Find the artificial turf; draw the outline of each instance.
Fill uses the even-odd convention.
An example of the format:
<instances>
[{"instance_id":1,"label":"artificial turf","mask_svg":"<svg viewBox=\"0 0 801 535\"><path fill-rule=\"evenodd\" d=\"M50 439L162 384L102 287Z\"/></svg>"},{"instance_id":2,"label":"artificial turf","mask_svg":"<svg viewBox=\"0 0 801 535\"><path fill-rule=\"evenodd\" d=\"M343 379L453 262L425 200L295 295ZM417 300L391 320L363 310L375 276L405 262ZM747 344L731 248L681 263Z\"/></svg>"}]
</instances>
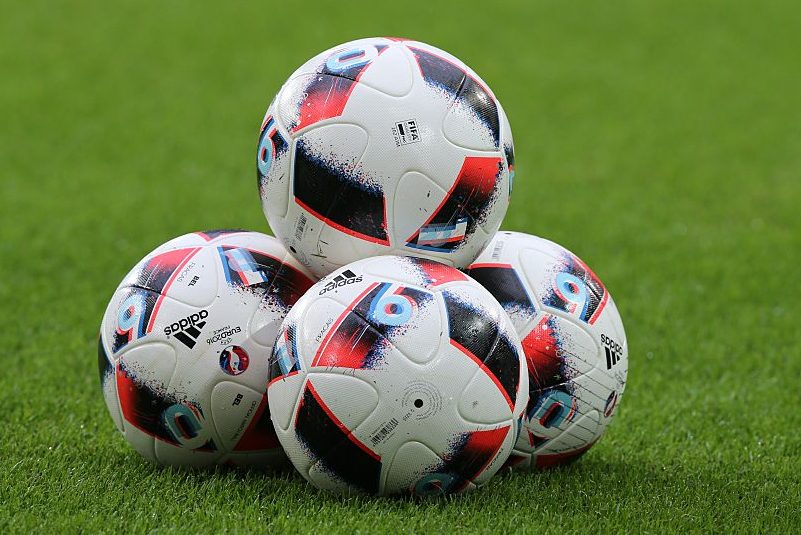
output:
<instances>
[{"instance_id":1,"label":"artificial turf","mask_svg":"<svg viewBox=\"0 0 801 535\"><path fill-rule=\"evenodd\" d=\"M436 0L353 4L334 2L54 2L37 0L4 5L0 19L0 349L0 531L247 532L500 532L629 531L798 532L801 528L801 342L799 335L801 240L801 11L795 1L738 2L729 0L450 2ZM330 496L308 487L300 477L228 470L205 473L156 468L138 457L114 428L100 396L95 355L97 328L108 298L127 270L149 250L172 236L203 228L240 227L266 231L255 188L255 146L262 113L284 79L306 58L338 42L369 35L402 35L429 42L460 56L489 82L513 123L517 158L515 191L504 227L543 235L574 250L605 280L625 321L630 350L629 383L616 419L603 440L573 466L551 472L500 476L472 495L429 502Z\"/></svg>"}]
</instances>

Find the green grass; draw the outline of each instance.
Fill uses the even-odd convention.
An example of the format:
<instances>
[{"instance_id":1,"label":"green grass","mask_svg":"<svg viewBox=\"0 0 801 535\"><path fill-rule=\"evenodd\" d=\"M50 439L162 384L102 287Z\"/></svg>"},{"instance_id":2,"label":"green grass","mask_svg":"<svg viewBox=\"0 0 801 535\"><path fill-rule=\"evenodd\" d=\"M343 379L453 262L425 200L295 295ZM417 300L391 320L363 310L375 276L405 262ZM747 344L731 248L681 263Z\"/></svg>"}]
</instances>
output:
<instances>
[{"instance_id":1,"label":"green grass","mask_svg":"<svg viewBox=\"0 0 801 535\"><path fill-rule=\"evenodd\" d=\"M0 366L0 531L312 532L575 531L658 531L797 532L801 507L801 339L799 329L801 242L801 13L795 0L748 2L725 0L523 1L496 6L489 2L369 2L359 9L338 3L153 2L5 2L0 20ZM266 105L290 71L317 51L352 38L376 34L412 36L454 52L490 82L513 123L517 155L516 189L505 226L554 239L581 255L608 285L624 318L630 345L630 378L618 417L603 440L574 466L546 473L497 477L483 490L455 499L426 502L332 497L314 490L297 477L234 472L197 473L155 468L139 458L112 426L98 388L95 351L98 322L113 288L136 260L167 238L197 229L232 226L267 230L256 195L253 159L258 128Z\"/></svg>"}]
</instances>

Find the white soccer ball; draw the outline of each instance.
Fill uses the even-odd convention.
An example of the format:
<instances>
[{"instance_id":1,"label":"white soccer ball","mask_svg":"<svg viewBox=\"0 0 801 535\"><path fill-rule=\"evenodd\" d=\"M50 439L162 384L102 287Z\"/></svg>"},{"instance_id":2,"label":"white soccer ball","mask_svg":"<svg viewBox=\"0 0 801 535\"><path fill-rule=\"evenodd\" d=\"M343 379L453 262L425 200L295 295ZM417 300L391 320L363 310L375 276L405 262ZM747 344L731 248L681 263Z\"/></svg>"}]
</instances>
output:
<instances>
[{"instance_id":1,"label":"white soccer ball","mask_svg":"<svg viewBox=\"0 0 801 535\"><path fill-rule=\"evenodd\" d=\"M499 232L467 271L497 298L509 315L520 337L528 364L530 393L522 433L508 463L522 467L545 468L575 460L597 442L611 421L625 389L628 365L628 347L622 320L609 292L588 266L568 250L548 240L517 232Z\"/></svg>"},{"instance_id":2,"label":"white soccer ball","mask_svg":"<svg viewBox=\"0 0 801 535\"><path fill-rule=\"evenodd\" d=\"M512 186L514 158L511 130L503 108L481 78L461 61L446 52L420 42L387 38L370 38L344 43L315 56L291 75L271 104L262 123L257 156L258 180L263 209L273 231L293 254L316 275L322 276L347 263L372 255L395 254L429 257L462 269L469 264L499 227L507 209Z\"/></svg>"},{"instance_id":3,"label":"white soccer ball","mask_svg":"<svg viewBox=\"0 0 801 535\"><path fill-rule=\"evenodd\" d=\"M342 492L352 490L381 495L404 494L424 495L458 493L482 485L504 464L517 438L519 422L527 400L528 378L520 342L500 304L480 285L456 269L434 261L412 257L382 256L351 263L321 280L300 299L284 321L274 348L268 391L271 414L280 441L293 464L306 479L319 488Z\"/></svg>"},{"instance_id":4,"label":"white soccer ball","mask_svg":"<svg viewBox=\"0 0 801 535\"><path fill-rule=\"evenodd\" d=\"M313 284L312 277L273 237L253 232L235 231L206 231L180 236L157 248L137 264L116 290L102 319L98 351L100 377L103 394L114 423L130 444L145 457L160 464L201 466L219 463L273 465L285 460L270 421L266 392L269 358L279 325L300 295Z\"/></svg>"}]
</instances>

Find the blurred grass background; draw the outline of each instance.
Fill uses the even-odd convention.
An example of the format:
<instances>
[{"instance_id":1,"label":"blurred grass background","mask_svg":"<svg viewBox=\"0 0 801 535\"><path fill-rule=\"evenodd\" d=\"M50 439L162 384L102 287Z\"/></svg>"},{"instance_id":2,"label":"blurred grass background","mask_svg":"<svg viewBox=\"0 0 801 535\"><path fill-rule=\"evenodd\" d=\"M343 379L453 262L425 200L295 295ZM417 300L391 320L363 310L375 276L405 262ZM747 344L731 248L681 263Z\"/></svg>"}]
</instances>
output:
<instances>
[{"instance_id":1,"label":"blurred grass background","mask_svg":"<svg viewBox=\"0 0 801 535\"><path fill-rule=\"evenodd\" d=\"M801 342L799 335L801 232L801 6L789 0L752 2L723 0L448 2L441 0L348 4L339 3L34 1L2 4L0 20L0 403L0 530L5 531L375 532L472 531L798 531L801 457ZM489 82L512 121L517 157L515 191L504 228L544 235L578 253L606 283L624 316L630 345L629 382L621 409L607 436L574 466L550 473L502 476L474 495L429 503L332 497L316 492L296 477L222 471L210 475L153 468L129 449L106 414L97 383L95 348L97 328L108 297L127 270L158 243L191 230L231 226L267 231L256 193L254 157L259 125L268 102L294 68L319 51L343 41L371 35L398 35L426 41L459 56Z\"/></svg>"}]
</instances>

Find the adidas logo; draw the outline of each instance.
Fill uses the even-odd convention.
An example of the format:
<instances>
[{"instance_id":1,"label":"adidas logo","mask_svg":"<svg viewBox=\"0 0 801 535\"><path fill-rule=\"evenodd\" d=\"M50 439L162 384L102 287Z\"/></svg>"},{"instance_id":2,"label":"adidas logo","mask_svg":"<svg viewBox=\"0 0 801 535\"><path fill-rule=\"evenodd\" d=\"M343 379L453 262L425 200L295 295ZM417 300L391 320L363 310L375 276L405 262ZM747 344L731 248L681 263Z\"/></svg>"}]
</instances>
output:
<instances>
[{"instance_id":1,"label":"adidas logo","mask_svg":"<svg viewBox=\"0 0 801 535\"><path fill-rule=\"evenodd\" d=\"M622 347L610 337L602 334L601 339L602 343L604 346L606 357L606 362L607 370L609 370L619 361L623 351Z\"/></svg>"},{"instance_id":2,"label":"adidas logo","mask_svg":"<svg viewBox=\"0 0 801 535\"><path fill-rule=\"evenodd\" d=\"M361 275L358 276L348 269L335 277L329 282L325 286L319 293L318 295L322 295L327 292L343 286L360 282L363 280Z\"/></svg>"},{"instance_id":3,"label":"adidas logo","mask_svg":"<svg viewBox=\"0 0 801 535\"><path fill-rule=\"evenodd\" d=\"M201 334L202 329L206 324L205 320L208 316L207 310L201 310L200 312L191 314L191 315L171 324L164 328L164 333L168 336L172 335L190 349L193 348Z\"/></svg>"},{"instance_id":4,"label":"adidas logo","mask_svg":"<svg viewBox=\"0 0 801 535\"><path fill-rule=\"evenodd\" d=\"M609 349L609 347L605 347L606 359L607 370L611 369L619 360L619 354Z\"/></svg>"}]
</instances>

